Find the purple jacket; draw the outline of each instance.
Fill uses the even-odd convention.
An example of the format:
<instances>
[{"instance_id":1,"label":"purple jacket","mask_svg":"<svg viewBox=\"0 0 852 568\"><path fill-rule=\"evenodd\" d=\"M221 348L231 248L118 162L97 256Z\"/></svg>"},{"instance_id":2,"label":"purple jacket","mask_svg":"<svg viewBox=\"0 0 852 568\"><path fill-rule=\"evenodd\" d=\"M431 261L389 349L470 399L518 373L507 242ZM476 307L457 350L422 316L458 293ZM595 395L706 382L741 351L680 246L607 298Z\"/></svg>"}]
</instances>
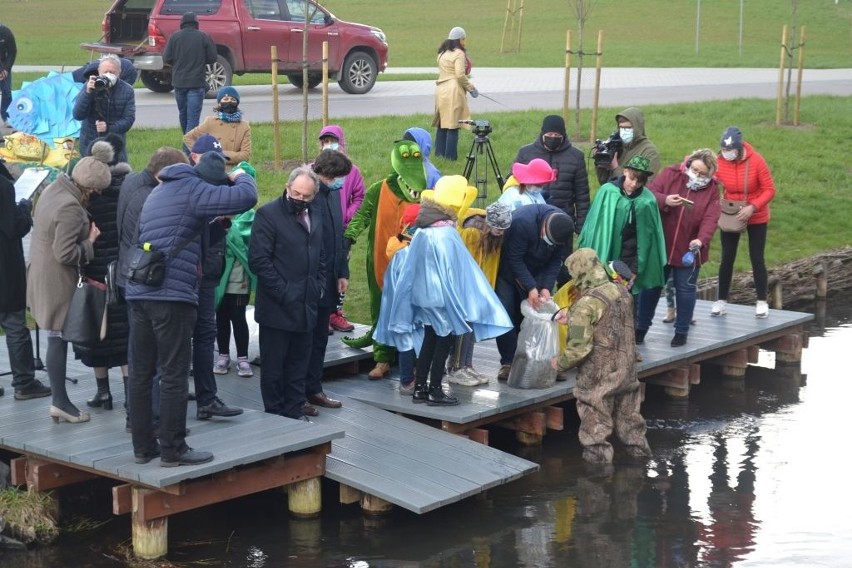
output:
<instances>
[{"instance_id":1,"label":"purple jacket","mask_svg":"<svg viewBox=\"0 0 852 568\"><path fill-rule=\"evenodd\" d=\"M340 198L343 217L343 227L345 229L363 202L365 193L365 186L362 174L354 162L352 169L345 179L342 187L340 190ZM340 151L348 155L346 148L344 132L340 126L336 125L328 125L321 130L318 139L328 135L337 137Z\"/></svg>"}]
</instances>

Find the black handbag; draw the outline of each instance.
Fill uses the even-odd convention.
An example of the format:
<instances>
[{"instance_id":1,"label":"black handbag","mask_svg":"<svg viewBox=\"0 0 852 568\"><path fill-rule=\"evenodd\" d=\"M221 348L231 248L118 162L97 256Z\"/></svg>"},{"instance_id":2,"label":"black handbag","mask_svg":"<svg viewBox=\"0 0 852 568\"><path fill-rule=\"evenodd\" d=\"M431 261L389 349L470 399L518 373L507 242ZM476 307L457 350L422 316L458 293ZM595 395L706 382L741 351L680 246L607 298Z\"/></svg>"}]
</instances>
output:
<instances>
[{"instance_id":1,"label":"black handbag","mask_svg":"<svg viewBox=\"0 0 852 568\"><path fill-rule=\"evenodd\" d=\"M204 229L203 225L200 229L184 239L168 254L156 249L149 243L135 246L132 250L125 276L130 281L148 286L156 287L161 286L165 278L166 263L169 258L174 258L184 248Z\"/></svg>"},{"instance_id":2,"label":"black handbag","mask_svg":"<svg viewBox=\"0 0 852 568\"><path fill-rule=\"evenodd\" d=\"M62 331L62 338L66 341L80 346L91 347L96 345L106 337L107 326L106 285L97 281L79 275L77 284L68 309Z\"/></svg>"},{"instance_id":3,"label":"black handbag","mask_svg":"<svg viewBox=\"0 0 852 568\"><path fill-rule=\"evenodd\" d=\"M107 272L105 276L106 294L106 303L108 307L118 307L124 304L124 298L116 279L118 261L111 261L107 267Z\"/></svg>"}]
</instances>

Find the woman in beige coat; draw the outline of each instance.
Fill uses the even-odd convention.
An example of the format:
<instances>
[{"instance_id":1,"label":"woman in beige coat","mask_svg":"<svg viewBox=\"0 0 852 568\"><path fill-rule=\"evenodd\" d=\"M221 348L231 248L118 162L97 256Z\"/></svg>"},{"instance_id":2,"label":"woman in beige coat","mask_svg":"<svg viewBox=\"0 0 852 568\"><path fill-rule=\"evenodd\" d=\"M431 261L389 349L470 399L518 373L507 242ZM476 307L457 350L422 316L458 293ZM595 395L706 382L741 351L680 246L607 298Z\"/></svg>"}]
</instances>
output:
<instances>
[{"instance_id":1,"label":"woman in beige coat","mask_svg":"<svg viewBox=\"0 0 852 568\"><path fill-rule=\"evenodd\" d=\"M436 84L436 94L435 113L432 125L437 127L435 151L435 156L441 156L449 160L457 161L458 134L460 126L459 121L471 119L466 97L468 92L475 98L479 93L467 76L470 72L470 62L465 51L466 39L465 31L460 27L454 27L438 49L438 61L439 74Z\"/></svg>"},{"instance_id":2,"label":"woman in beige coat","mask_svg":"<svg viewBox=\"0 0 852 568\"><path fill-rule=\"evenodd\" d=\"M109 186L111 182L111 174L107 162L113 158L112 146L105 142L96 142L92 147L92 156L81 159L74 168L71 175L63 174L45 189L36 205L30 249L30 263L27 270L27 301L38 327L48 331L48 343L46 362L52 393L50 415L56 423L62 420L72 423L86 422L90 418L88 413L82 412L69 400L65 386L67 354L67 343L60 335L78 277L78 266L86 264L93 256L93 244L100 232L94 223L90 223L85 206L90 195Z\"/></svg>"},{"instance_id":3,"label":"woman in beige coat","mask_svg":"<svg viewBox=\"0 0 852 568\"><path fill-rule=\"evenodd\" d=\"M192 148L196 140L203 134L209 134L215 137L220 142L225 153L226 165L235 166L243 161L250 161L252 149L251 130L249 122L242 118L242 114L239 108L240 97L238 92L233 86L226 86L219 89L217 93L217 105L214 109L215 114L206 118L200 125L186 133L184 137L184 143L187 148Z\"/></svg>"}]
</instances>

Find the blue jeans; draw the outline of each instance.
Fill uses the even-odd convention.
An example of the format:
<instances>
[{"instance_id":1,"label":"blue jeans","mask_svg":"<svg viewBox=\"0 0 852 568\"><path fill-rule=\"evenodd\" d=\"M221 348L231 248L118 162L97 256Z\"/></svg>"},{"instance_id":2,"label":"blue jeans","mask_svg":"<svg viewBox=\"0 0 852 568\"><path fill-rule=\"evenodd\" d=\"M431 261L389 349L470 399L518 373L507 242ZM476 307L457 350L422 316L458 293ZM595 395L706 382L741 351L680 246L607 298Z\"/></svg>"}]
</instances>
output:
<instances>
[{"instance_id":1,"label":"blue jeans","mask_svg":"<svg viewBox=\"0 0 852 568\"><path fill-rule=\"evenodd\" d=\"M11 104L12 100L11 88L12 82L12 71L8 70L6 78L0 82L0 116L4 122L8 120L9 116L8 113L8 109Z\"/></svg>"},{"instance_id":2,"label":"blue jeans","mask_svg":"<svg viewBox=\"0 0 852 568\"><path fill-rule=\"evenodd\" d=\"M675 267L670 265L665 268L666 278L672 277L674 283L676 306L676 318L674 324L675 333L679 334L688 335L690 324L692 319L697 297L697 282L700 270L697 266L693 267ZM657 287L641 291L638 296L638 314L636 327L637 331L646 331L650 328L660 296L661 288Z\"/></svg>"},{"instance_id":3,"label":"blue jeans","mask_svg":"<svg viewBox=\"0 0 852 568\"><path fill-rule=\"evenodd\" d=\"M414 370L416 355L414 350L407 351L402 351L398 353L399 363L399 367L400 383L407 384L414 380Z\"/></svg>"},{"instance_id":4,"label":"blue jeans","mask_svg":"<svg viewBox=\"0 0 852 568\"><path fill-rule=\"evenodd\" d=\"M435 155L444 157L449 160L453 161L457 160L457 149L458 145L459 129L447 129L438 127L436 134Z\"/></svg>"},{"instance_id":5,"label":"blue jeans","mask_svg":"<svg viewBox=\"0 0 852 568\"><path fill-rule=\"evenodd\" d=\"M186 133L198 126L200 120L206 88L175 88L175 97L179 112L179 120L182 132Z\"/></svg>"},{"instance_id":6,"label":"blue jeans","mask_svg":"<svg viewBox=\"0 0 852 568\"><path fill-rule=\"evenodd\" d=\"M134 452L140 454L150 452L155 446L155 436L152 412L152 383L158 368L161 372L160 395L161 393L159 436L163 460L174 460L188 449L185 440L188 391L188 378L192 347L191 339L196 317L196 307L188 303L141 300L131 300L131 340L132 346L130 393L132 437Z\"/></svg>"},{"instance_id":7,"label":"blue jeans","mask_svg":"<svg viewBox=\"0 0 852 568\"><path fill-rule=\"evenodd\" d=\"M34 358L32 341L29 329L26 324L26 318L24 310L9 312L0 312L0 327L5 333L10 366L13 378L12 386L16 391L30 386L35 377L34 372Z\"/></svg>"}]
</instances>

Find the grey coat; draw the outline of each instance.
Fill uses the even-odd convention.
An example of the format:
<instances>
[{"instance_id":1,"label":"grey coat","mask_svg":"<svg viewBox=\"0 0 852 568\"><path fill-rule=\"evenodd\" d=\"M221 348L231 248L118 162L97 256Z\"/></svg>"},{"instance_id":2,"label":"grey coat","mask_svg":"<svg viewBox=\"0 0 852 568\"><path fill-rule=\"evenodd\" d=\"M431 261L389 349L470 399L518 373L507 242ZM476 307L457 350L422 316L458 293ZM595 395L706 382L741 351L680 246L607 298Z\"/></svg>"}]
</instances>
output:
<instances>
[{"instance_id":1,"label":"grey coat","mask_svg":"<svg viewBox=\"0 0 852 568\"><path fill-rule=\"evenodd\" d=\"M75 289L78 276L78 264L86 265L93 256L93 245L88 239L90 225L87 212L82 203L82 191L65 173L44 190L36 205L33 229L30 246L30 262L27 268L27 301L38 327L47 330L62 330L70 301Z\"/></svg>"}]
</instances>

